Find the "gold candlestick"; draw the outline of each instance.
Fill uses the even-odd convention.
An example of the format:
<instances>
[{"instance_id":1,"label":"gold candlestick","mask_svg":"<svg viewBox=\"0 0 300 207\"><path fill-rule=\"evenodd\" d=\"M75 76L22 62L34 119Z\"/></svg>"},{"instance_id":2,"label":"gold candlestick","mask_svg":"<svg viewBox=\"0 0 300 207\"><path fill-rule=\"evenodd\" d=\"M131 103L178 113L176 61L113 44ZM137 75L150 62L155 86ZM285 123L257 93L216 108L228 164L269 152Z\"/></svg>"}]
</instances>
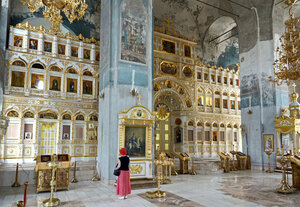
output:
<instances>
[{"instance_id":1,"label":"gold candlestick","mask_svg":"<svg viewBox=\"0 0 300 207\"><path fill-rule=\"evenodd\" d=\"M281 164L282 174L281 186L275 190L277 190L277 192L287 194L292 193L294 192L292 188L288 185L286 176L286 172L287 166L288 166L290 162L290 158L288 156L284 156L284 154L280 159L279 157L277 161Z\"/></svg>"},{"instance_id":2,"label":"gold candlestick","mask_svg":"<svg viewBox=\"0 0 300 207\"><path fill-rule=\"evenodd\" d=\"M59 162L55 160L55 156L54 155L54 160L50 162L47 163L47 166L51 167L52 171L52 178L50 182L51 189L50 198L43 201L43 206L48 207L58 206L60 204L60 200L57 198L53 198L54 189L56 185L55 174L56 174L56 170L57 168L60 164Z\"/></svg>"},{"instance_id":3,"label":"gold candlestick","mask_svg":"<svg viewBox=\"0 0 300 207\"><path fill-rule=\"evenodd\" d=\"M265 171L268 173L272 173L272 171L270 165L270 155L272 154L272 150L270 148L266 153L268 156L268 169Z\"/></svg>"},{"instance_id":4,"label":"gold candlestick","mask_svg":"<svg viewBox=\"0 0 300 207\"><path fill-rule=\"evenodd\" d=\"M76 160L75 163L74 167L73 180L72 178L71 183L77 183L78 181L76 178Z\"/></svg>"},{"instance_id":5,"label":"gold candlestick","mask_svg":"<svg viewBox=\"0 0 300 207\"><path fill-rule=\"evenodd\" d=\"M18 164L17 162L16 170L15 181L12 185L11 187L19 187L20 185L18 182Z\"/></svg>"},{"instance_id":6,"label":"gold candlestick","mask_svg":"<svg viewBox=\"0 0 300 207\"><path fill-rule=\"evenodd\" d=\"M157 189L158 187L157 191L151 192L146 192L146 196L150 198L158 198L166 196L166 193L165 192L160 190L160 187L162 179L162 172L163 160L155 160L154 162L157 167Z\"/></svg>"}]
</instances>

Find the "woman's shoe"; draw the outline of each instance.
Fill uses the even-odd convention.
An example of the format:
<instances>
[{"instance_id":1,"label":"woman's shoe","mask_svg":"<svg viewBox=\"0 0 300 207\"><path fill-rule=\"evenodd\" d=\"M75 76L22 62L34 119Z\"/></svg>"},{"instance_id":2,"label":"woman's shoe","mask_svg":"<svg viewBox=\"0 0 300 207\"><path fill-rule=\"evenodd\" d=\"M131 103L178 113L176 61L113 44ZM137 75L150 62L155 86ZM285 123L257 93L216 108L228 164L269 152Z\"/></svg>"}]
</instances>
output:
<instances>
[{"instance_id":1,"label":"woman's shoe","mask_svg":"<svg viewBox=\"0 0 300 207\"><path fill-rule=\"evenodd\" d=\"M125 198L125 196L120 197L117 199L121 200L124 200Z\"/></svg>"},{"instance_id":2,"label":"woman's shoe","mask_svg":"<svg viewBox=\"0 0 300 207\"><path fill-rule=\"evenodd\" d=\"M123 197L126 199L129 197L125 196Z\"/></svg>"}]
</instances>

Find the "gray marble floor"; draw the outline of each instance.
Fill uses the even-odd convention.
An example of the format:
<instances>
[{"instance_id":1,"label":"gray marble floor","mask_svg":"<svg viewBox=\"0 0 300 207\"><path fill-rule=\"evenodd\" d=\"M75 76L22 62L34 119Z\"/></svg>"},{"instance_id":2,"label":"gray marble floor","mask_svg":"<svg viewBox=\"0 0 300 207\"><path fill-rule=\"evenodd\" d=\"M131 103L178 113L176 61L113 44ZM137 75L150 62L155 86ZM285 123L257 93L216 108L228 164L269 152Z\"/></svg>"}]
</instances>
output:
<instances>
[{"instance_id":1,"label":"gray marble floor","mask_svg":"<svg viewBox=\"0 0 300 207\"><path fill-rule=\"evenodd\" d=\"M172 184L162 185L162 190L175 194L178 199L190 200L190 203L198 203L194 206L221 207L229 207L236 206L240 207L273 206L299 206L300 200L300 189L293 194L285 195L276 193L275 189L279 186L281 175L277 173L269 174L251 171L237 171L226 174L214 175L184 175L174 176ZM73 184L72 182L69 191L59 191L55 193L55 197L59 198L62 202L62 206L83 207L116 207L123 206L138 207L167 206L163 199L153 201L142 198L139 194L149 191L153 191L156 189L150 189L134 190L127 200L119 200L115 193L115 188L99 182L86 181ZM16 188L6 187L0 187L0 207L9 207L14 206L14 202L23 199L23 187ZM41 202L49 197L49 193L35 193L35 186L29 184L28 195L28 207L35 206L41 206ZM176 201L173 198L175 207ZM288 178L291 180L291 176Z\"/></svg>"}]
</instances>

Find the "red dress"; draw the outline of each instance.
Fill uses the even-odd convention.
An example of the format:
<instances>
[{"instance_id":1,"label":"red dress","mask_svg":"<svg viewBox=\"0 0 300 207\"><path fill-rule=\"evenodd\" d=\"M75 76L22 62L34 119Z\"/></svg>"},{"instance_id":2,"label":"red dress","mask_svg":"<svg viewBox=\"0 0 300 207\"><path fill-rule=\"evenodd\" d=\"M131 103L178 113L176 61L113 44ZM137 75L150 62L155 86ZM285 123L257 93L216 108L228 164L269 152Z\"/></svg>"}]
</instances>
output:
<instances>
[{"instance_id":1,"label":"red dress","mask_svg":"<svg viewBox=\"0 0 300 207\"><path fill-rule=\"evenodd\" d=\"M117 180L116 194L121 196L127 196L128 194L131 194L131 184L130 184L130 172L128 168L129 158L128 157L122 157L120 160L121 161L120 174ZM128 159L128 162L127 163L126 162L125 163L123 162L123 158L126 159L127 158ZM126 169L126 170L122 170L122 169ZM124 165L126 163L126 165ZM123 163L123 166L122 163ZM126 166L127 165L127 167Z\"/></svg>"}]
</instances>

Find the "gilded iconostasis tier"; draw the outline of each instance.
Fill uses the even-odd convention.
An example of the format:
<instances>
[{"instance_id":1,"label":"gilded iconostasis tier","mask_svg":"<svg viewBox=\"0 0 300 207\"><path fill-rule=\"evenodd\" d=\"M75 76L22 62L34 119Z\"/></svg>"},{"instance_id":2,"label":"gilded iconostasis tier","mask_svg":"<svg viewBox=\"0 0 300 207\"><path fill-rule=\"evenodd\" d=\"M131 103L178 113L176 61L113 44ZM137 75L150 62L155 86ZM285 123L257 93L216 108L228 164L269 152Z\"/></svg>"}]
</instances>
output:
<instances>
[{"instance_id":1,"label":"gilded iconostasis tier","mask_svg":"<svg viewBox=\"0 0 300 207\"><path fill-rule=\"evenodd\" d=\"M193 155L206 156L217 156L217 152L228 152L234 149L241 150L241 131L240 127L241 123L240 98L239 73L239 65L235 65L232 70L220 67L205 65L197 59L195 52L196 42L179 34L172 34L172 25L166 24L161 28L155 28L154 39L154 107L158 114L155 129L155 150L170 152L186 152Z\"/></svg>"},{"instance_id":2,"label":"gilded iconostasis tier","mask_svg":"<svg viewBox=\"0 0 300 207\"><path fill-rule=\"evenodd\" d=\"M17 159L25 159L32 160L36 155L55 154L68 154L74 157L88 158L97 156L98 103L99 55L99 43L94 38L88 39L81 36L74 36L69 33L57 36L47 32L42 26L37 28L25 23L10 28L9 44L7 52L7 76L3 106L3 114L8 118L9 122L6 135L0 138L0 159L12 160Z\"/></svg>"}]
</instances>

